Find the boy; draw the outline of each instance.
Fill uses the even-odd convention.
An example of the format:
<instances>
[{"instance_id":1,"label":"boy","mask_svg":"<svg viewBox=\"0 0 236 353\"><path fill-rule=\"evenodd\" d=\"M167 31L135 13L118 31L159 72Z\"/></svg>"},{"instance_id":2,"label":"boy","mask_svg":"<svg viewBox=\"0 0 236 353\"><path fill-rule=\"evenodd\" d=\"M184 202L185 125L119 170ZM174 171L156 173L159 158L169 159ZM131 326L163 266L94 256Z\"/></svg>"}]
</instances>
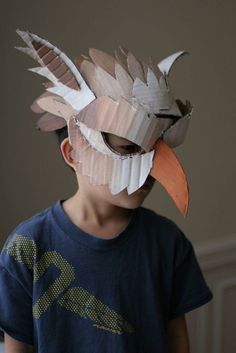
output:
<instances>
[{"instance_id":1,"label":"boy","mask_svg":"<svg viewBox=\"0 0 236 353\"><path fill-rule=\"evenodd\" d=\"M41 130L58 132L63 159L75 172L79 187L75 195L64 201L59 201L53 206L22 223L9 236L1 253L0 272L1 295L0 300L0 326L5 335L6 352L71 353L79 352L88 353L123 353L190 352L185 313L196 308L212 299L212 294L203 277L191 243L173 222L141 206L156 180L160 181L169 193L182 213L186 216L188 204L188 190L185 175L171 148L183 142L191 113L191 106L174 100L168 84L168 74L174 62L183 52L172 55L155 66L152 60L148 65L141 63L129 52L119 47L115 58L95 49L90 49L90 57L80 56L77 61L78 70L65 54L48 42L33 34L17 31L29 47L21 49L38 61L41 67L32 70L49 79L45 84L47 90L33 105L33 111L45 113L37 124Z\"/></svg>"}]
</instances>

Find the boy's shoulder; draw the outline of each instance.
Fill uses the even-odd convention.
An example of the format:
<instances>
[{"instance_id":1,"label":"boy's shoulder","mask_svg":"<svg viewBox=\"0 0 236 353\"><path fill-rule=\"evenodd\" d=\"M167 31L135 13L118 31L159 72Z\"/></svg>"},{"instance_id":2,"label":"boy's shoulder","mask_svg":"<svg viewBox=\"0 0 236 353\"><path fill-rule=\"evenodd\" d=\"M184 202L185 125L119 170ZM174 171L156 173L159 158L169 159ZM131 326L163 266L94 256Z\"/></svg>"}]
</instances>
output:
<instances>
[{"instance_id":1,"label":"boy's shoulder","mask_svg":"<svg viewBox=\"0 0 236 353\"><path fill-rule=\"evenodd\" d=\"M42 236L44 240L48 238L48 230L51 216L50 215L53 207L50 207L39 212L30 218L20 223L8 236L5 242L0 255L0 270L7 270L8 274L15 278L21 278L21 283L26 289L32 278L32 271L37 258L39 249L38 246L41 242L40 240Z\"/></svg>"},{"instance_id":2,"label":"boy's shoulder","mask_svg":"<svg viewBox=\"0 0 236 353\"><path fill-rule=\"evenodd\" d=\"M155 211L145 207L140 207L140 209L141 215L144 221L147 228L151 228L157 230L159 233L164 232L168 232L173 235L174 234L184 234L175 222L169 218L156 212Z\"/></svg>"},{"instance_id":3,"label":"boy's shoulder","mask_svg":"<svg viewBox=\"0 0 236 353\"><path fill-rule=\"evenodd\" d=\"M4 249L13 239L14 238L18 238L23 237L32 241L33 241L39 237L42 232L43 231L48 227L49 221L51 217L52 210L54 206L45 209L35 214L34 215L18 224L11 232L8 236L4 245Z\"/></svg>"},{"instance_id":4,"label":"boy's shoulder","mask_svg":"<svg viewBox=\"0 0 236 353\"><path fill-rule=\"evenodd\" d=\"M191 247L192 249L192 244L180 227L172 220L169 218L145 207L140 207L141 216L142 220L142 226L145 231L145 237L148 241L154 245L158 243L158 247L161 248L163 252L167 251L169 253L170 251L177 252L187 252Z\"/></svg>"},{"instance_id":5,"label":"boy's shoulder","mask_svg":"<svg viewBox=\"0 0 236 353\"><path fill-rule=\"evenodd\" d=\"M175 223L169 218L163 215L162 215L151 209L143 206L140 206L139 208L142 214L146 217L156 222L164 223L168 225L174 225Z\"/></svg>"}]
</instances>

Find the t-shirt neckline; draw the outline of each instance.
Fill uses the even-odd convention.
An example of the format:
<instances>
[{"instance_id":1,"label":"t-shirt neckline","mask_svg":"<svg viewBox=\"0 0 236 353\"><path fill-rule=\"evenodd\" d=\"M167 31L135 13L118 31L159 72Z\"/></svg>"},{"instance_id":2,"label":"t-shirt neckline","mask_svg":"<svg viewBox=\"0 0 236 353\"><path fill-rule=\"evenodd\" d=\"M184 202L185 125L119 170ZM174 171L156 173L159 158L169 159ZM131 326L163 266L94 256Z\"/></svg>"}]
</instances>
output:
<instances>
[{"instance_id":1,"label":"t-shirt neckline","mask_svg":"<svg viewBox=\"0 0 236 353\"><path fill-rule=\"evenodd\" d=\"M113 248L117 246L125 241L131 237L133 232L132 231L138 219L137 214L139 211L139 207L132 210L132 214L130 218L129 222L117 235L110 239L104 239L88 233L81 229L71 221L71 220L64 210L62 204L64 200L60 200L52 207L52 215L56 222L66 235L70 237L75 241L83 244L89 247L96 249L104 249L104 250Z\"/></svg>"}]
</instances>

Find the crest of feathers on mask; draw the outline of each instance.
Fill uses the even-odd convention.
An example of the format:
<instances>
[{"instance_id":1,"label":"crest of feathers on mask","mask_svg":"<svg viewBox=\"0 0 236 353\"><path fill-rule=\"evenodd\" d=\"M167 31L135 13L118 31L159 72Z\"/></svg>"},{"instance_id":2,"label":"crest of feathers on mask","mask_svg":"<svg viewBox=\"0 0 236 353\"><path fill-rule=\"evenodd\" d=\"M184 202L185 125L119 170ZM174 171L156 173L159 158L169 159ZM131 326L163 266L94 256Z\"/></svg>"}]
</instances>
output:
<instances>
[{"instance_id":1,"label":"crest of feathers on mask","mask_svg":"<svg viewBox=\"0 0 236 353\"><path fill-rule=\"evenodd\" d=\"M148 145L142 141L144 149L148 150L154 140L160 137L172 148L180 145L183 141L188 127L192 109L190 102L185 103L174 99L168 81L168 76L174 62L187 52L182 51L169 56L156 65L151 57L148 64L140 61L129 51L121 46L116 50L114 57L100 50L92 48L89 51L89 56L80 55L74 63L59 49L47 41L34 34L17 30L17 32L27 45L26 49L17 47L17 49L29 55L38 62L41 66L29 70L47 78L45 84L46 91L30 106L35 113L44 113L37 123L39 129L45 131L52 131L66 126L71 117L75 117L87 124L89 128L97 128L98 120L90 118L89 112L109 110L115 115L109 119L116 119L119 126L119 117L118 112L132 111L135 118L139 111L143 111L142 119L145 125L149 124L150 135L152 130L153 137ZM108 127L109 123L107 118L100 126L101 131L109 131ZM133 118L133 122L137 125L137 119ZM119 135L119 128L116 133Z\"/></svg>"}]
</instances>

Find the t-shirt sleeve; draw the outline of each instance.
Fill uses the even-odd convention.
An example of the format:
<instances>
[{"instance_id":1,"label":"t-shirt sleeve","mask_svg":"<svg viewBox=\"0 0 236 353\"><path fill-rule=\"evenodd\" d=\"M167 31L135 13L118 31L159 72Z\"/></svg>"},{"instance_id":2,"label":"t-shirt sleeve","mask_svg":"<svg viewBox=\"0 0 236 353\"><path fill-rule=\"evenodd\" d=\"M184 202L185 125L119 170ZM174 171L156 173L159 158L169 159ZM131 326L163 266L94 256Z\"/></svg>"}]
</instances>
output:
<instances>
[{"instance_id":1,"label":"t-shirt sleeve","mask_svg":"<svg viewBox=\"0 0 236 353\"><path fill-rule=\"evenodd\" d=\"M32 299L20 282L12 276L4 267L0 266L0 329L5 332L12 337L22 342L33 345L33 330L32 307Z\"/></svg>"},{"instance_id":2,"label":"t-shirt sleeve","mask_svg":"<svg viewBox=\"0 0 236 353\"><path fill-rule=\"evenodd\" d=\"M182 315L203 305L210 301L214 297L206 282L200 267L192 244L182 232L180 232L180 237L176 249L175 262L174 260L175 266L173 274L171 301L169 319L172 319L180 315Z\"/></svg>"},{"instance_id":3,"label":"t-shirt sleeve","mask_svg":"<svg viewBox=\"0 0 236 353\"><path fill-rule=\"evenodd\" d=\"M33 265L35 250L35 244L30 238L13 232L6 241L0 255L0 331L4 332L15 339L25 343L33 345L33 323L32 306L33 270Z\"/></svg>"}]
</instances>

